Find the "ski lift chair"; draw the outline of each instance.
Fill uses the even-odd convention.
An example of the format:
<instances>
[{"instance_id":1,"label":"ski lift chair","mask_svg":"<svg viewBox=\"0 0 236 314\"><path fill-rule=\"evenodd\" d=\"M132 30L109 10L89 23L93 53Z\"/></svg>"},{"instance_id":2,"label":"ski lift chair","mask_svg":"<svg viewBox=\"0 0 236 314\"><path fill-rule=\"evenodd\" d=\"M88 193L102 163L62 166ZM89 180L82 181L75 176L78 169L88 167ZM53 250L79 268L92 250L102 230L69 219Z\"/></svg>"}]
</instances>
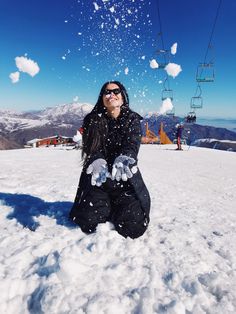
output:
<instances>
[{"instance_id":1,"label":"ski lift chair","mask_svg":"<svg viewBox=\"0 0 236 314\"><path fill-rule=\"evenodd\" d=\"M168 97L172 102L173 100L173 90L169 89L164 89L162 92L162 99L161 97L162 101L167 99Z\"/></svg>"},{"instance_id":2,"label":"ski lift chair","mask_svg":"<svg viewBox=\"0 0 236 314\"><path fill-rule=\"evenodd\" d=\"M195 96L191 98L191 99L190 107L193 109L201 109L203 106L203 98L200 96Z\"/></svg>"},{"instance_id":3,"label":"ski lift chair","mask_svg":"<svg viewBox=\"0 0 236 314\"><path fill-rule=\"evenodd\" d=\"M202 92L200 84L198 84L196 91L195 96L192 97L190 103L190 107L193 109L201 109L203 106L203 98L201 96Z\"/></svg>"},{"instance_id":4,"label":"ski lift chair","mask_svg":"<svg viewBox=\"0 0 236 314\"><path fill-rule=\"evenodd\" d=\"M157 53L160 57L160 61L158 56L158 59L157 57L159 67L157 68L161 69L164 69L167 65L169 62L166 60L169 59L169 51L164 49L159 49L158 51L157 49Z\"/></svg>"},{"instance_id":5,"label":"ski lift chair","mask_svg":"<svg viewBox=\"0 0 236 314\"><path fill-rule=\"evenodd\" d=\"M207 82L214 82L214 76L215 78L214 71L214 67L213 63L199 63L198 67L197 68L196 80L198 83Z\"/></svg>"},{"instance_id":6,"label":"ski lift chair","mask_svg":"<svg viewBox=\"0 0 236 314\"><path fill-rule=\"evenodd\" d=\"M172 110L168 110L166 113L166 115L170 117L174 117L175 113L175 109L173 108Z\"/></svg>"},{"instance_id":7,"label":"ski lift chair","mask_svg":"<svg viewBox=\"0 0 236 314\"><path fill-rule=\"evenodd\" d=\"M196 115L195 111L190 111L187 115L185 119L186 122L189 123L195 123L196 121Z\"/></svg>"}]
</instances>

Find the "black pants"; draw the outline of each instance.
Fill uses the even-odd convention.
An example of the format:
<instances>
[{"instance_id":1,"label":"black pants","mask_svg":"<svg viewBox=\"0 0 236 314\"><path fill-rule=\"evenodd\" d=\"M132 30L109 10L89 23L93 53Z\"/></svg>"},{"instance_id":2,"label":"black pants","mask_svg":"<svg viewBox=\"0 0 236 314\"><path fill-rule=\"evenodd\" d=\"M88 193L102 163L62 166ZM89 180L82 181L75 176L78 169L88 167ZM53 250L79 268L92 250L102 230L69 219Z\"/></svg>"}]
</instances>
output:
<instances>
[{"instance_id":1,"label":"black pants","mask_svg":"<svg viewBox=\"0 0 236 314\"><path fill-rule=\"evenodd\" d=\"M100 187L91 187L91 189L80 203L76 209L76 217L74 220L81 228L83 232L89 233L94 232L98 224L108 221L112 222L117 230L122 236L134 238L140 237L146 231L149 219L145 214L136 195L135 195L133 187L128 184L128 182L120 182L109 180Z\"/></svg>"}]
</instances>

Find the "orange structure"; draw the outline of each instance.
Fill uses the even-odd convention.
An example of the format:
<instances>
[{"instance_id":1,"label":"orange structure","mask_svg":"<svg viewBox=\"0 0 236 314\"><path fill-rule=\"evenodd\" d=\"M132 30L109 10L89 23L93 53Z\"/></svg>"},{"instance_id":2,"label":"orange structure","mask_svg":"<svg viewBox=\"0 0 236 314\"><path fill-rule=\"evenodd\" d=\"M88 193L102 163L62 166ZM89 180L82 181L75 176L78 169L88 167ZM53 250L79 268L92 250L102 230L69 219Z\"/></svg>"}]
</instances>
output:
<instances>
[{"instance_id":1,"label":"orange structure","mask_svg":"<svg viewBox=\"0 0 236 314\"><path fill-rule=\"evenodd\" d=\"M141 141L141 143L146 144L155 144L159 143L159 139L154 132L151 131L148 126L148 122L146 122L146 129L145 136L142 136Z\"/></svg>"},{"instance_id":2,"label":"orange structure","mask_svg":"<svg viewBox=\"0 0 236 314\"><path fill-rule=\"evenodd\" d=\"M163 122L161 122L160 131L159 129L160 144L173 144L173 142L172 142L164 131L163 126Z\"/></svg>"}]
</instances>

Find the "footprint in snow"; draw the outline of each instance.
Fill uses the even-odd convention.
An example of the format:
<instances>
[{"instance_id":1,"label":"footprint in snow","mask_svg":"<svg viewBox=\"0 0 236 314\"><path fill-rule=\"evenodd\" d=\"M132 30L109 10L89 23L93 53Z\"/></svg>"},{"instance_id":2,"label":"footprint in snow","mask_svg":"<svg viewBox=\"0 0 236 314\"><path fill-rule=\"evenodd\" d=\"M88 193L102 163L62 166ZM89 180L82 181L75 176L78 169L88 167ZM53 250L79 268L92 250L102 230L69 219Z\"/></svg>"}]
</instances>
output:
<instances>
[{"instance_id":1,"label":"footprint in snow","mask_svg":"<svg viewBox=\"0 0 236 314\"><path fill-rule=\"evenodd\" d=\"M213 272L204 274L198 276L198 280L203 287L207 288L207 292L213 295L218 303L219 302L220 302L224 296L228 294L228 291L221 288L220 285L215 283L215 281L218 277L218 275L216 272Z\"/></svg>"},{"instance_id":2,"label":"footprint in snow","mask_svg":"<svg viewBox=\"0 0 236 314\"><path fill-rule=\"evenodd\" d=\"M224 235L218 231L213 231L212 233L216 236L222 237Z\"/></svg>"}]
</instances>

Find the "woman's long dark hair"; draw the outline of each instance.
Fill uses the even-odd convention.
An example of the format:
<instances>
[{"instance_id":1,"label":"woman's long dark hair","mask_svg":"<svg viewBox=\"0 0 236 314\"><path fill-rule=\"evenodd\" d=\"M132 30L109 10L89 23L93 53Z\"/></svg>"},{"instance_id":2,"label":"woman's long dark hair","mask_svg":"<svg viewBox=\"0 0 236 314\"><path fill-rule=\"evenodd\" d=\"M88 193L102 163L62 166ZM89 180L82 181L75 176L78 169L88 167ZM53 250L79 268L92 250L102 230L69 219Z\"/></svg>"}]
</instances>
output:
<instances>
[{"instance_id":1,"label":"woman's long dark hair","mask_svg":"<svg viewBox=\"0 0 236 314\"><path fill-rule=\"evenodd\" d=\"M129 108L129 99L128 94L124 86L118 81L107 81L102 87L99 94L96 104L90 114L87 115L84 120L83 130L83 139L82 158L85 164L90 155L99 151L100 150L105 150L105 141L107 136L108 130L107 120L106 117L107 111L104 105L103 100L103 95L106 88L108 84L116 84L120 88L123 101L122 105L121 110L125 108Z\"/></svg>"}]
</instances>

